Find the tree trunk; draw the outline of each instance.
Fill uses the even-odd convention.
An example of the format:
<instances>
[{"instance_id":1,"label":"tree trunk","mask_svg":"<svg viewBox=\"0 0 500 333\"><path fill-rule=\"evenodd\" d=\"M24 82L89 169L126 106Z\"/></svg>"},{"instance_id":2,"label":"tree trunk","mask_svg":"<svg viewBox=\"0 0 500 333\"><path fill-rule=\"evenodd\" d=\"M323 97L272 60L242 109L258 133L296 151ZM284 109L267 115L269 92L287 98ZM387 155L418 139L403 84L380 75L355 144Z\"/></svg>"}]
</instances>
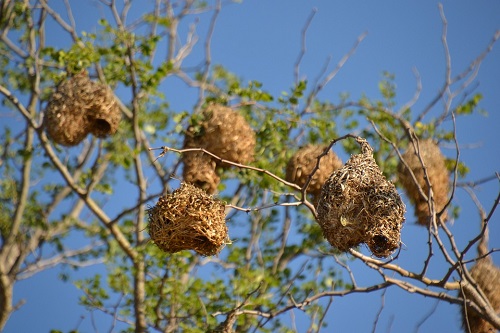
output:
<instances>
[{"instance_id":1,"label":"tree trunk","mask_svg":"<svg viewBox=\"0 0 500 333\"><path fill-rule=\"evenodd\" d=\"M4 273L0 273L0 331L2 331L13 310L12 304L13 290L13 284L11 279Z\"/></svg>"}]
</instances>

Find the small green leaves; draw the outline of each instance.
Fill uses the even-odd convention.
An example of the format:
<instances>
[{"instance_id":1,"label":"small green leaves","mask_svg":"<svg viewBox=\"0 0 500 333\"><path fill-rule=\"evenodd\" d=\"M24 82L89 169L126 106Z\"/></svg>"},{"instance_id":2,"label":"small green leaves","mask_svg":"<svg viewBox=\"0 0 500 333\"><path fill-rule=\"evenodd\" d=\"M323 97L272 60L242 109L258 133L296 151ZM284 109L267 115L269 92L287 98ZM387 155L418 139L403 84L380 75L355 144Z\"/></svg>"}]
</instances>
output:
<instances>
[{"instance_id":1,"label":"small green leaves","mask_svg":"<svg viewBox=\"0 0 500 333\"><path fill-rule=\"evenodd\" d=\"M456 166L459 178L464 178L470 171L470 169L464 162L460 161L457 164L456 160L452 159L446 159L445 162L446 167L450 172L454 171Z\"/></svg>"},{"instance_id":2,"label":"small green leaves","mask_svg":"<svg viewBox=\"0 0 500 333\"><path fill-rule=\"evenodd\" d=\"M481 101L483 97L481 93L477 93L465 103L460 105L456 108L455 113L458 115L469 115L473 113L478 107L479 102ZM484 114L485 112L481 110L479 111Z\"/></svg>"},{"instance_id":3,"label":"small green leaves","mask_svg":"<svg viewBox=\"0 0 500 333\"><path fill-rule=\"evenodd\" d=\"M383 74L383 78L379 83L379 90L383 97L384 97L386 106L391 107L395 105L395 101L394 101L396 94L396 92L395 75L390 73L384 70Z\"/></svg>"}]
</instances>

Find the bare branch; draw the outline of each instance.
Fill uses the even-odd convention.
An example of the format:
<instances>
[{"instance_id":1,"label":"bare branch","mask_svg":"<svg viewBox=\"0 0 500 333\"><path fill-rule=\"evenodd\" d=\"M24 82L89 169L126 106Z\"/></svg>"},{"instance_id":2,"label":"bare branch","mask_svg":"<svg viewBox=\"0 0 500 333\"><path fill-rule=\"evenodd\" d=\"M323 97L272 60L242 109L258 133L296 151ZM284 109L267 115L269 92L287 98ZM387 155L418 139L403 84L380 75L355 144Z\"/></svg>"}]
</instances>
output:
<instances>
[{"instance_id":1,"label":"bare branch","mask_svg":"<svg viewBox=\"0 0 500 333\"><path fill-rule=\"evenodd\" d=\"M337 65L323 80L323 81L318 84L309 95L307 98L306 106L304 108L304 112L308 112L307 110L309 109L311 104L320 91L332 80L343 67L347 61L350 59L366 36L367 36L367 32L363 32L357 39L355 43L348 53L343 56L340 60Z\"/></svg>"},{"instance_id":2,"label":"bare branch","mask_svg":"<svg viewBox=\"0 0 500 333\"><path fill-rule=\"evenodd\" d=\"M381 297L381 304L377 313L373 324L372 333L375 333L377 330L377 325L379 321L380 317L385 306L385 297L387 290L388 289L384 289L382 292Z\"/></svg>"},{"instance_id":3,"label":"bare branch","mask_svg":"<svg viewBox=\"0 0 500 333\"><path fill-rule=\"evenodd\" d=\"M167 152L171 151L176 153L181 154L188 152L199 151L209 155L221 163L228 164L240 168L247 169L263 173L280 182L288 186L296 189L301 191L301 189L298 185L289 182L274 174L267 170L261 169L254 167L237 163L227 160L223 159L212 153L202 148L193 148L181 149L181 150L165 146L158 148L149 148L149 150L162 150L162 152L158 155L156 160L164 156Z\"/></svg>"},{"instance_id":4,"label":"bare branch","mask_svg":"<svg viewBox=\"0 0 500 333\"><path fill-rule=\"evenodd\" d=\"M200 83L200 87L198 95L198 101L195 110L200 108L204 101L205 95L205 91L207 84L206 84L208 79L211 67L212 60L211 51L211 45L212 39L215 29L216 22L221 10L221 0L217 0L217 4L211 19L205 43L205 58L204 69L201 78Z\"/></svg>"},{"instance_id":5,"label":"bare branch","mask_svg":"<svg viewBox=\"0 0 500 333\"><path fill-rule=\"evenodd\" d=\"M299 82L299 72L301 63L303 58L306 53L306 40L307 32L312 21L314 17L317 12L317 8L313 8L311 12L306 20L306 23L305 23L301 33L301 49L296 61L294 68L295 83L298 84Z\"/></svg>"},{"instance_id":6,"label":"bare branch","mask_svg":"<svg viewBox=\"0 0 500 333\"><path fill-rule=\"evenodd\" d=\"M418 322L415 328L414 332L417 333L422 325L434 314L440 302L439 300L436 300L433 306L428 312L428 313L424 315L422 319Z\"/></svg>"},{"instance_id":7,"label":"bare branch","mask_svg":"<svg viewBox=\"0 0 500 333\"><path fill-rule=\"evenodd\" d=\"M418 100L420 96L420 94L422 90L422 85L421 78L420 74L416 68L413 68L413 72L416 78L417 86L415 90L414 94L411 100L407 101L399 110L399 111L395 113L399 115L397 116L401 116L406 110L411 109L413 106Z\"/></svg>"},{"instance_id":8,"label":"bare branch","mask_svg":"<svg viewBox=\"0 0 500 333\"><path fill-rule=\"evenodd\" d=\"M333 297L338 296L340 297L355 293L367 293L379 290L386 288L392 284L388 282L383 282L383 283L372 285L368 287L362 287L354 289L334 291L327 291L316 294L312 296L308 297L301 302L295 302L295 301L281 309L272 312L268 312L256 310L246 310L242 309L237 312L239 314L247 314L256 316L260 316L266 318L273 318L277 316L287 312L294 308L301 309L318 300L325 297Z\"/></svg>"},{"instance_id":9,"label":"bare branch","mask_svg":"<svg viewBox=\"0 0 500 333\"><path fill-rule=\"evenodd\" d=\"M99 242L90 244L79 249L71 250L66 250L61 253L45 259L40 260L28 265L26 268L21 269L17 277L18 280L23 280L33 276L35 274L50 268L57 266L61 264L67 264L74 267L85 267L90 266L104 262L104 258L99 258L88 260L83 261L79 260L73 260L72 258L92 252L97 247L102 245L102 242Z\"/></svg>"},{"instance_id":10,"label":"bare branch","mask_svg":"<svg viewBox=\"0 0 500 333\"><path fill-rule=\"evenodd\" d=\"M357 251L351 249L349 252L351 254L355 257L362 260L362 262L370 267L374 268L379 269L379 268L392 271L398 273L400 276L418 281L428 286L433 286L438 287L449 290L456 290L460 287L458 282L449 282L446 280L441 280L431 279L425 276L407 270L397 265L383 262L377 259L372 258L365 255Z\"/></svg>"}]
</instances>

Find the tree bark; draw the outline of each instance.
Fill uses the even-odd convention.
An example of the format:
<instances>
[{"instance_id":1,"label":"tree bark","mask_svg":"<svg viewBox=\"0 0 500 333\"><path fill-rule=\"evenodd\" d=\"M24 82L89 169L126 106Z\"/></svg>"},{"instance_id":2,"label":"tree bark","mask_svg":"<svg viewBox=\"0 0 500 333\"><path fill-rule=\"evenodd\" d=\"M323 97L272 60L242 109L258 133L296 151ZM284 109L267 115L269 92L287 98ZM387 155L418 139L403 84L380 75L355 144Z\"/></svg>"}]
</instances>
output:
<instances>
[{"instance_id":1,"label":"tree bark","mask_svg":"<svg viewBox=\"0 0 500 333\"><path fill-rule=\"evenodd\" d=\"M0 331L2 331L10 316L13 310L12 304L13 288L13 284L11 279L7 275L2 272L0 275Z\"/></svg>"}]
</instances>

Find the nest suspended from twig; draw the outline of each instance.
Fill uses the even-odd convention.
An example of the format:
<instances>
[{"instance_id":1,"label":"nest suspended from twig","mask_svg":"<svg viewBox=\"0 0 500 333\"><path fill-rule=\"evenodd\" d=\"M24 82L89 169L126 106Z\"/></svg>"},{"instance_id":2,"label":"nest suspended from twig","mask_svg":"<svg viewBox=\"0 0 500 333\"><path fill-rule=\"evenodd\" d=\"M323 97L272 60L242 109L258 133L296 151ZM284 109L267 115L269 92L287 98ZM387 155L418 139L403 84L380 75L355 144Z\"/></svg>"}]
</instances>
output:
<instances>
[{"instance_id":1,"label":"nest suspended from twig","mask_svg":"<svg viewBox=\"0 0 500 333\"><path fill-rule=\"evenodd\" d=\"M210 104L203 112L201 125L197 128L191 126L187 131L186 136L186 140L191 142L194 147L203 148L221 158L236 163L246 164L253 161L255 153L256 137L254 132L243 116L232 109L225 106L214 104ZM220 167L227 167L230 165L217 162Z\"/></svg>"},{"instance_id":2,"label":"nest suspended from twig","mask_svg":"<svg viewBox=\"0 0 500 333\"><path fill-rule=\"evenodd\" d=\"M220 182L220 178L217 173L215 161L212 160L209 155L205 154L202 152L196 151L198 152L187 152L183 154L182 159L184 164L183 173L183 179L184 181L204 190L209 194L213 194L215 193Z\"/></svg>"},{"instance_id":3,"label":"nest suspended from twig","mask_svg":"<svg viewBox=\"0 0 500 333\"><path fill-rule=\"evenodd\" d=\"M357 137L356 141L361 145L361 154L354 155L339 169L333 172L323 186L317 207L318 221L325 237L332 246L343 252L365 242L373 254L378 257L388 257L400 244L400 232L404 222L405 206L394 185L384 177L373 157L373 150L365 139Z\"/></svg>"},{"instance_id":4,"label":"nest suspended from twig","mask_svg":"<svg viewBox=\"0 0 500 333\"><path fill-rule=\"evenodd\" d=\"M90 131L95 137L104 138L115 133L117 131L121 118L121 111L115 98L112 90L107 86L100 83L94 83L94 96L90 114Z\"/></svg>"},{"instance_id":5,"label":"nest suspended from twig","mask_svg":"<svg viewBox=\"0 0 500 333\"><path fill-rule=\"evenodd\" d=\"M63 81L57 86L56 90L52 95L48 103L45 114L45 122L47 134L54 142L67 146L73 146L78 144L86 137L89 132L90 114L88 105L92 100L93 85L87 75L83 73Z\"/></svg>"},{"instance_id":6,"label":"nest suspended from twig","mask_svg":"<svg viewBox=\"0 0 500 333\"><path fill-rule=\"evenodd\" d=\"M470 274L484 293L491 305L498 315L500 315L500 268L494 265L490 257L482 259L470 269ZM468 332L467 327L469 327L471 333L482 333L497 332L493 325L481 318L481 316L474 310L468 307L462 307L462 322L464 329ZM464 294L466 298L470 297L469 292L464 288Z\"/></svg>"},{"instance_id":7,"label":"nest suspended from twig","mask_svg":"<svg viewBox=\"0 0 500 333\"><path fill-rule=\"evenodd\" d=\"M286 168L286 180L303 187L317 163L317 157L323 153L326 148L324 145L308 145L299 149L292 157L289 161ZM306 191L316 197L321 193L322 187L325 182L333 171L341 167L343 162L340 159L335 153L330 151L327 155L323 156L320 161L319 167L314 174Z\"/></svg>"},{"instance_id":8,"label":"nest suspended from twig","mask_svg":"<svg viewBox=\"0 0 500 333\"><path fill-rule=\"evenodd\" d=\"M213 160L211 156L201 151L191 151L189 152L185 152L182 156L182 160L184 165L183 170L183 177L184 181L204 190L209 194L213 194L215 193L220 182L220 178L217 172L217 163ZM196 148L200 148L198 143L192 135L185 135L183 149Z\"/></svg>"},{"instance_id":9,"label":"nest suspended from twig","mask_svg":"<svg viewBox=\"0 0 500 333\"><path fill-rule=\"evenodd\" d=\"M404 160L412 171L419 184L416 184L409 171L401 161L398 166L398 178L411 202L415 204L415 215L420 225L428 225L431 217L428 202L419 194L419 187L421 187L424 193L428 195L429 188L427 182L424 178L424 170L421 162L415 150L414 146L410 143L408 149L402 156ZM429 177L429 181L432 187L436 213L439 212L444 208L448 201L448 193L450 188L449 179L449 173L445 164L445 159L438 146L431 139L419 141L418 145L421 157L427 169L427 173ZM441 220L445 221L447 217L446 210L441 216Z\"/></svg>"},{"instance_id":10,"label":"nest suspended from twig","mask_svg":"<svg viewBox=\"0 0 500 333\"><path fill-rule=\"evenodd\" d=\"M98 137L103 137L116 132L121 116L121 112L110 88L103 84L91 81L86 72L83 72L63 81L59 84L49 100L46 110L45 118L46 130L49 137L55 142L67 146L73 146L79 144L90 132Z\"/></svg>"},{"instance_id":11,"label":"nest suspended from twig","mask_svg":"<svg viewBox=\"0 0 500 333\"><path fill-rule=\"evenodd\" d=\"M225 203L208 195L205 191L187 183L182 183L180 188L170 194L160 197L156 205L148 210L149 220L148 230L152 241L162 250L169 253L174 253L183 250L193 250L204 256L216 255L228 241L228 231L225 220Z\"/></svg>"}]
</instances>

